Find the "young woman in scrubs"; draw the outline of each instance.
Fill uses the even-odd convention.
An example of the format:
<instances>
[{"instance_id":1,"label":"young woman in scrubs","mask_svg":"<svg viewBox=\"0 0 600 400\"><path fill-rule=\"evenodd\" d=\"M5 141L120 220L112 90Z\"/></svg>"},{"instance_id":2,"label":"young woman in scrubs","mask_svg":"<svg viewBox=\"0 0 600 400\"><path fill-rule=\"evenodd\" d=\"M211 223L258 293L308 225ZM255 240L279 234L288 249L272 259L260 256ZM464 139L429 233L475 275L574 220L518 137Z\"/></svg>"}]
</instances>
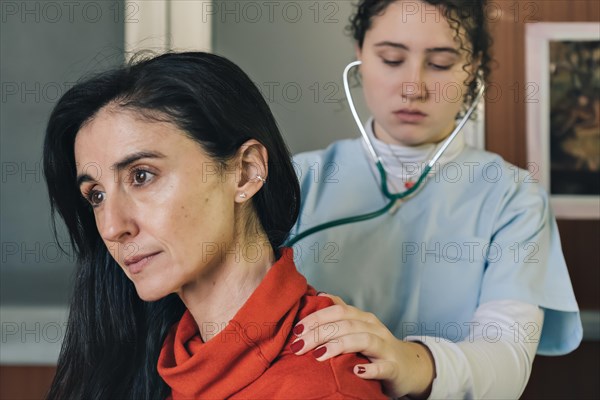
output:
<instances>
[{"instance_id":1,"label":"young woman in scrubs","mask_svg":"<svg viewBox=\"0 0 600 400\"><path fill-rule=\"evenodd\" d=\"M514 167L495 154L469 147L460 134L449 146L423 188L414 198L400 202L389 213L371 220L330 228L300 240L295 247L295 261L310 283L331 294L336 304L306 317L295 326L297 355L317 350L322 362L341 353L359 351L373 362L354 366L354 373L365 379L383 379L388 396L426 398L519 398L527 384L535 354L558 355L573 351L583 338L580 317L561 248L558 230L546 195L528 172ZM364 97L372 116L364 126L388 170L388 186L399 193L411 187L441 142L449 135L474 98L478 85L476 77L488 78L490 40L484 15L485 1L390 1L362 0L351 21ZM389 201L380 192L380 177L362 139L337 141L323 150L296 155L302 195L301 213L293 233L297 234L324 222L379 210Z\"/></svg>"}]
</instances>

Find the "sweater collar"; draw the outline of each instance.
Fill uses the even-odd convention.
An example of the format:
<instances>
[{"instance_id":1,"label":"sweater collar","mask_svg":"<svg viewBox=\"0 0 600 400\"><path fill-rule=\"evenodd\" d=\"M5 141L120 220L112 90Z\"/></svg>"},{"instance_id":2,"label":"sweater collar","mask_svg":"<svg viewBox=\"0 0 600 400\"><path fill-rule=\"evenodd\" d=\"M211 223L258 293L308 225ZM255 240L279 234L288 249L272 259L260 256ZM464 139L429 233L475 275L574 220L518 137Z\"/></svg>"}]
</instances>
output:
<instances>
[{"instance_id":1,"label":"sweater collar","mask_svg":"<svg viewBox=\"0 0 600 400\"><path fill-rule=\"evenodd\" d=\"M282 252L280 259L271 267L257 288L224 329L205 344L200 337L198 327L189 310L185 312L180 321L172 327L163 345L158 362L158 372L163 379L172 389L173 400L188 398L226 398L237 392L258 378L281 352L286 343L301 303L300 300L307 290L307 280L298 273L293 262L293 251L286 247Z\"/></svg>"}]
</instances>

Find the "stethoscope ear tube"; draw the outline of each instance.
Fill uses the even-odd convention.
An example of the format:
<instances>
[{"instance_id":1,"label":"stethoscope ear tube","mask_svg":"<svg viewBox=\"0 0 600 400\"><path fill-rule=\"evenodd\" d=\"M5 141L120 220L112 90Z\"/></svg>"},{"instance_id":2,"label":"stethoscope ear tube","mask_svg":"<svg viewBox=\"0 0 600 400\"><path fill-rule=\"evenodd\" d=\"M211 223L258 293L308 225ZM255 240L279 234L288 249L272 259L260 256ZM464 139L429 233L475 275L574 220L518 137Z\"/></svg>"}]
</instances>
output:
<instances>
[{"instance_id":1,"label":"stethoscope ear tube","mask_svg":"<svg viewBox=\"0 0 600 400\"><path fill-rule=\"evenodd\" d=\"M348 64L345 68L343 74L343 83L346 97L352 114L356 124L363 138L374 161L377 162L379 158L370 140L358 115L349 86L349 81L348 76L351 69L358 66L362 64L362 61L358 60Z\"/></svg>"}]
</instances>

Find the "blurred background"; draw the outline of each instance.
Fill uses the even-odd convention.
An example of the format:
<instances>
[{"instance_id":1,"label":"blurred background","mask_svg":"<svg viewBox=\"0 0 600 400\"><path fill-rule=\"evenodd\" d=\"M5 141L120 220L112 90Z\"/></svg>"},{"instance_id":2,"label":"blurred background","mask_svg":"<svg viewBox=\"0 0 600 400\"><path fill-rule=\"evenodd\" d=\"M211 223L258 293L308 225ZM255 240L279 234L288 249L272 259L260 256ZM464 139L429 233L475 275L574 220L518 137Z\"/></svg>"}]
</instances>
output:
<instances>
[{"instance_id":1,"label":"blurred background","mask_svg":"<svg viewBox=\"0 0 600 400\"><path fill-rule=\"evenodd\" d=\"M198 0L4 1L0 2L0 130L1 184L0 199L1 221L0 314L1 328L0 355L0 399L42 399L53 375L65 325L74 267L72 255L60 253L52 233L48 201L41 165L41 156L45 125L54 104L80 77L122 64L137 50L206 50L228 57L246 71L263 93L275 115L292 153L326 147L331 141L359 136L344 98L341 74L346 64L354 59L353 42L345 32L354 1L203 1ZM490 19L495 37L494 54L497 61L491 78L496 92L480 111L482 118L467 129L470 143L502 155L508 161L523 168L528 168L526 128L525 25L541 22L600 22L600 6L593 0L494 1ZM563 248L584 321L584 341L578 350L565 357L536 357L532 378L523 398L600 398L600 251L600 224L597 218L558 219ZM364 120L367 116L357 88L355 97ZM68 237L59 229L59 243L69 250Z\"/></svg>"}]
</instances>

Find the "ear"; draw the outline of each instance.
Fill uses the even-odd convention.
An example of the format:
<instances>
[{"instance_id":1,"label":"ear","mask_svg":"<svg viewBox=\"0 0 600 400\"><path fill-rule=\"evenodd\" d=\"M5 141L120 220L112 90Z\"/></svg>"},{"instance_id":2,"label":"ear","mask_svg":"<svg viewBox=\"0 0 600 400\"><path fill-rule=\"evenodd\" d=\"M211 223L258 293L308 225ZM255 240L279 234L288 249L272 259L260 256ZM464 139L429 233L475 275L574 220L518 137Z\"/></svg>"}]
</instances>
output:
<instances>
[{"instance_id":1,"label":"ear","mask_svg":"<svg viewBox=\"0 0 600 400\"><path fill-rule=\"evenodd\" d=\"M469 80L472 81L476 79L477 79L477 75L481 62L481 55L477 55L479 56L473 56L470 64L468 68L468 71L470 75Z\"/></svg>"},{"instance_id":2,"label":"ear","mask_svg":"<svg viewBox=\"0 0 600 400\"><path fill-rule=\"evenodd\" d=\"M362 50L359 46L358 43L355 43L354 48L355 46L355 51L356 59L362 61Z\"/></svg>"},{"instance_id":3,"label":"ear","mask_svg":"<svg viewBox=\"0 0 600 400\"><path fill-rule=\"evenodd\" d=\"M268 152L264 145L255 139L250 139L241 146L236 155L237 163L240 167L241 171L237 184L237 188L235 194L235 203L244 203L255 195L262 187L266 182L268 174Z\"/></svg>"}]
</instances>

